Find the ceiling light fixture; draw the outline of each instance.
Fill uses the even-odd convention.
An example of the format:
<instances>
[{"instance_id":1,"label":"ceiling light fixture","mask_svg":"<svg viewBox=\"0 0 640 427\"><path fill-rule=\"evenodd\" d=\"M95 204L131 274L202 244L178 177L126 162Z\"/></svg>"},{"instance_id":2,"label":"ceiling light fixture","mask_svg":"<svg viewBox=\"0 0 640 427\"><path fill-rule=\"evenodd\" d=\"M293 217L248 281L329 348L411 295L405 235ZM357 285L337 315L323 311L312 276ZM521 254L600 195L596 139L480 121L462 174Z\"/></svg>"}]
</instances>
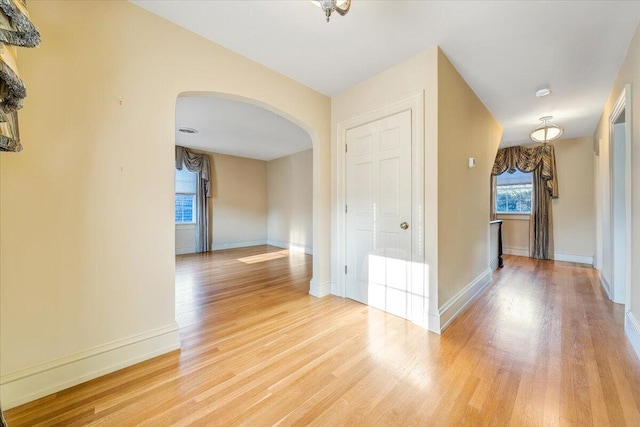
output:
<instances>
[{"instance_id":1,"label":"ceiling light fixture","mask_svg":"<svg viewBox=\"0 0 640 427\"><path fill-rule=\"evenodd\" d=\"M551 122L552 116L547 116L539 118L543 123L530 133L530 139L535 142L539 142L546 143L550 141L559 138L563 134L564 130L557 125Z\"/></svg>"},{"instance_id":2,"label":"ceiling light fixture","mask_svg":"<svg viewBox=\"0 0 640 427\"><path fill-rule=\"evenodd\" d=\"M199 132L196 129L187 127L180 127L178 130L179 132L189 134L196 134Z\"/></svg>"},{"instance_id":3,"label":"ceiling light fixture","mask_svg":"<svg viewBox=\"0 0 640 427\"><path fill-rule=\"evenodd\" d=\"M350 8L351 0L311 0L312 3L317 6L320 7L325 14L326 18L326 22L329 22L331 15L334 11L343 16L347 14Z\"/></svg>"},{"instance_id":4,"label":"ceiling light fixture","mask_svg":"<svg viewBox=\"0 0 640 427\"><path fill-rule=\"evenodd\" d=\"M548 95L551 93L550 89L547 87L543 88L542 88L536 91L535 95L540 98Z\"/></svg>"}]
</instances>

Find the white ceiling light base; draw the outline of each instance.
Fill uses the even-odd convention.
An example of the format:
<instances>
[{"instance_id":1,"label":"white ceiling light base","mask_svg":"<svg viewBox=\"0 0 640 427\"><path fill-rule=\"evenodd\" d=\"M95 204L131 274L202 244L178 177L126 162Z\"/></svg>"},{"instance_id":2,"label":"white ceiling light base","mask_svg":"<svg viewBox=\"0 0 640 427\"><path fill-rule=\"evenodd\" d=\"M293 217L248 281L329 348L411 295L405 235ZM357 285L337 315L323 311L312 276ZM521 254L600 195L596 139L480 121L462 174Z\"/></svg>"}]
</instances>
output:
<instances>
[{"instance_id":1,"label":"white ceiling light base","mask_svg":"<svg viewBox=\"0 0 640 427\"><path fill-rule=\"evenodd\" d=\"M317 6L320 7L325 14L326 18L326 22L329 22L331 15L334 11L343 16L347 14L350 8L351 0L311 0L312 3Z\"/></svg>"}]
</instances>

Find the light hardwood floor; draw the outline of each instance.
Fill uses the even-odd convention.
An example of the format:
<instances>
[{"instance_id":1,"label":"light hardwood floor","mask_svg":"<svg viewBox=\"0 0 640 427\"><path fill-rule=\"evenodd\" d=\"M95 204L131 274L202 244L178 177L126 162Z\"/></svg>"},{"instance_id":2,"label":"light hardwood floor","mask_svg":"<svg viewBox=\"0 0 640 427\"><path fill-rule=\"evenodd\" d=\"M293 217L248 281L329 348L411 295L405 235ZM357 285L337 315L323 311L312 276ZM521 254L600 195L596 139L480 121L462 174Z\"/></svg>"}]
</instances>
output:
<instances>
[{"instance_id":1,"label":"light hardwood floor","mask_svg":"<svg viewBox=\"0 0 640 427\"><path fill-rule=\"evenodd\" d=\"M600 289L595 271L582 265L505 256L505 268L494 275L494 283L439 337L406 321L352 301L331 296L319 300L308 295L312 258L265 246L177 257L177 318L181 327L182 349L10 410L6 415L10 426L57 425L157 426L176 425L326 425L437 426L456 425L527 426L550 425L640 426L640 364L623 333L621 308L608 301Z\"/></svg>"}]
</instances>

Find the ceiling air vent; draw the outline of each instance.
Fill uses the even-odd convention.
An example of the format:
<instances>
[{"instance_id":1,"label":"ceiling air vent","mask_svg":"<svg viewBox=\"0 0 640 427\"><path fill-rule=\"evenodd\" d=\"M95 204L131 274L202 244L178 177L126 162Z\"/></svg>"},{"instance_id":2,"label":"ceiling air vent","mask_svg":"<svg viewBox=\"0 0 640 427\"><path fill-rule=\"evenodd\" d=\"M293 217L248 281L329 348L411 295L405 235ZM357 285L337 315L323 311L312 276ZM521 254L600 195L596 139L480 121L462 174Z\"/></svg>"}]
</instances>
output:
<instances>
[{"instance_id":1,"label":"ceiling air vent","mask_svg":"<svg viewBox=\"0 0 640 427\"><path fill-rule=\"evenodd\" d=\"M177 130L180 132L188 134L197 134L198 132L198 130L192 128L186 127L181 127Z\"/></svg>"}]
</instances>

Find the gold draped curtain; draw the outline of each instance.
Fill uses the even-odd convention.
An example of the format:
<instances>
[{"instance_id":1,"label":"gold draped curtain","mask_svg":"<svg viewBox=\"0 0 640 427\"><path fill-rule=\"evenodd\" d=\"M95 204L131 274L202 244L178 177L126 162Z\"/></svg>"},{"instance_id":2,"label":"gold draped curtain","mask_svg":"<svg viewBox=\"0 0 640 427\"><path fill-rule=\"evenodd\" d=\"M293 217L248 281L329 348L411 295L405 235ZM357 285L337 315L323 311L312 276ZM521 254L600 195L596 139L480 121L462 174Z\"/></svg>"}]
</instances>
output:
<instances>
[{"instance_id":1,"label":"gold draped curtain","mask_svg":"<svg viewBox=\"0 0 640 427\"><path fill-rule=\"evenodd\" d=\"M554 146L547 144L541 146L528 148L520 146L510 147L498 150L492 171L493 176L500 175L505 172L513 173L516 169L525 172L533 172L540 166L540 175L551 198L558 198L558 185L556 173L555 155Z\"/></svg>"},{"instance_id":2,"label":"gold draped curtain","mask_svg":"<svg viewBox=\"0 0 640 427\"><path fill-rule=\"evenodd\" d=\"M496 176L506 172L513 173L517 170L533 173L532 209L529 224L529 253L532 258L545 259L553 259L554 252L553 235L553 219L551 198L559 198L554 146L548 144L531 148L519 146L506 148L498 150L492 171L491 184L491 211L492 219L495 219L495 208Z\"/></svg>"}]
</instances>

